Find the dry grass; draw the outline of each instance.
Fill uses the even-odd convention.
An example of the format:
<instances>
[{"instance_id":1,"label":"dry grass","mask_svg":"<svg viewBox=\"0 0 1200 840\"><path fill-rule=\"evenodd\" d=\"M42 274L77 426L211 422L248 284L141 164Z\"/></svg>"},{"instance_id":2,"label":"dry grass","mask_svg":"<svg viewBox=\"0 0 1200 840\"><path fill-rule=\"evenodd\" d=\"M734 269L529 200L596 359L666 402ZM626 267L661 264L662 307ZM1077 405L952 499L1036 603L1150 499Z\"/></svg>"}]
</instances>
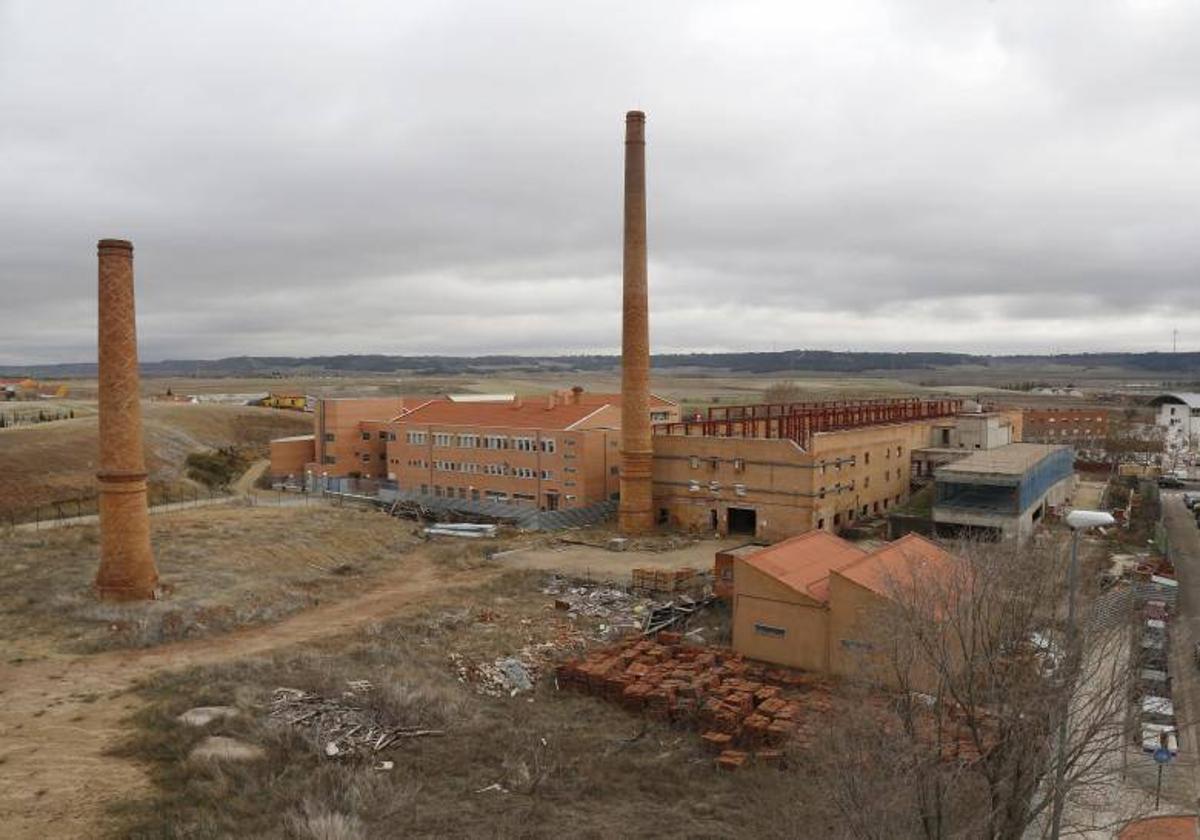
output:
<instances>
[{"instance_id":1,"label":"dry grass","mask_svg":"<svg viewBox=\"0 0 1200 840\"><path fill-rule=\"evenodd\" d=\"M94 497L98 438L97 417L93 416L0 431L0 523L31 518L34 511L67 501ZM271 438L311 431L311 417L300 413L238 406L146 403L143 407L147 463L152 486L171 488L194 487L184 476L184 461L190 453L223 446L237 446L262 456Z\"/></svg>"},{"instance_id":2,"label":"dry grass","mask_svg":"<svg viewBox=\"0 0 1200 840\"><path fill-rule=\"evenodd\" d=\"M546 637L562 619L540 593L541 575L512 572L456 601L443 600L344 639L289 654L158 676L138 689L148 705L135 716L136 733L117 752L148 764L157 792L149 799L116 806L124 837L386 838L395 837L832 837L830 808L814 795L803 763L786 772L763 768L732 775L718 773L693 733L647 722L612 705L571 692L556 692L552 678L544 679L530 696L484 698L456 680L447 656L452 652L484 659L509 654L525 639ZM335 694L360 678L373 682L372 697L398 719L446 728L447 737L408 740L378 756L396 763L391 771L373 770L374 760L330 760L298 729L273 724L265 714L271 690L281 685ZM185 758L193 745L208 734L224 734L261 745L269 753L266 761L240 765L191 762ZM235 704L244 716L196 730L182 726L175 717L192 705Z\"/></svg>"},{"instance_id":3,"label":"dry grass","mask_svg":"<svg viewBox=\"0 0 1200 840\"><path fill-rule=\"evenodd\" d=\"M307 508L218 507L152 517L153 539L160 576L168 592L163 600L129 605L97 603L90 588L98 560L98 533L95 525L15 535L4 540L0 554L0 641L10 658L39 645L87 651L113 647L134 647L227 631L236 627L272 621L325 600L360 591L382 572L397 568L420 542L403 523L375 512L313 505Z\"/></svg>"}]
</instances>

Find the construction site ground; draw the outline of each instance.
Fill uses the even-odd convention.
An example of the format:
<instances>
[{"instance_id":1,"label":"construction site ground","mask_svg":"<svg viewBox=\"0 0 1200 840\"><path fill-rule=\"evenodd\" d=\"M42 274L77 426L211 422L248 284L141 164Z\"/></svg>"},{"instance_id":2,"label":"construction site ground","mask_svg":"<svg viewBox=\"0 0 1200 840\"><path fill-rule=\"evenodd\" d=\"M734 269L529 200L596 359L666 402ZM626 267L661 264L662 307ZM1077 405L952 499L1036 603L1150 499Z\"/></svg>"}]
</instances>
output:
<instances>
[{"instance_id":1,"label":"construction site ground","mask_svg":"<svg viewBox=\"0 0 1200 840\"><path fill-rule=\"evenodd\" d=\"M486 796L523 796L521 808L543 808L547 804L521 788L556 790L547 778L575 759L554 738L581 741L572 748L613 750L618 763L630 752L649 765L699 760L696 744L637 739L629 750L612 744L614 735L635 737L635 724L618 709L595 710L586 697L546 703L546 680L527 698L483 697L447 656L451 649L470 663L483 663L533 641L542 630L552 639L565 620L542 589L548 571L598 579L626 579L633 567L709 566L718 542L695 542L680 550L611 552L586 546L551 545L543 536L526 548L488 562L454 562L472 548L458 544L422 544L397 554L389 567L386 556L351 588L334 589L282 619L243 627L231 632L148 647L83 654L70 652L63 639L43 623L4 632L7 638L22 638L23 654L6 656L0 668L0 815L6 837L97 837L152 823L191 784L183 770L211 783L217 768L188 764L183 742L160 741L192 737L163 723L188 707L225 701L251 711L279 686L331 691L341 682L363 679L385 684L392 679L392 705L436 708L449 734L404 752L389 780L411 800L413 826L437 834L449 830L442 817L423 820L420 787L435 808L434 788L449 801L463 791L430 781L429 770L445 760L448 770L464 761L474 775L505 776ZM264 527L272 516L287 517L294 533L300 521L294 510L197 510L172 518L171 528L218 532L234 518L249 517ZM268 735L271 758L310 762L313 757L288 754L300 747L294 739ZM497 725L511 730L495 748L509 751L485 759L479 743ZM206 557L225 552L197 552L190 560L195 578L204 579ZM262 771L250 765L216 774L257 788L241 776ZM591 615L582 625L583 641L605 619ZM495 818L493 805L478 806L481 827ZM713 805L701 803L692 813L697 820L710 819ZM22 577L7 561L2 569L8 586ZM377 518L403 536L409 524ZM672 771L658 770L664 784L693 765ZM15 606L1 616L7 625L19 611ZM285 556L288 537L281 537L277 560ZM223 809L236 818L240 811L225 801ZM364 770L337 766L355 778ZM305 812L287 819L321 819ZM461 720L446 711L464 708ZM578 767L563 776L580 779ZM558 735L534 735L539 728Z\"/></svg>"}]
</instances>

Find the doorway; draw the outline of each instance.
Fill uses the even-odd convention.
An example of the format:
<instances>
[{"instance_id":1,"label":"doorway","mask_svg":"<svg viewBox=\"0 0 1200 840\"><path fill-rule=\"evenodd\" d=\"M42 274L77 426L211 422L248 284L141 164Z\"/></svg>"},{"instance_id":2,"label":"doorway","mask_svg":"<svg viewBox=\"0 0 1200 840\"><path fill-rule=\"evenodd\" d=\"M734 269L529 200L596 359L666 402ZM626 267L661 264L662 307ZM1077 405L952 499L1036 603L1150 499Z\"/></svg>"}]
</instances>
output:
<instances>
[{"instance_id":1,"label":"doorway","mask_svg":"<svg viewBox=\"0 0 1200 840\"><path fill-rule=\"evenodd\" d=\"M729 507L728 512L728 534L737 534L754 535L756 531L756 510L752 509Z\"/></svg>"}]
</instances>

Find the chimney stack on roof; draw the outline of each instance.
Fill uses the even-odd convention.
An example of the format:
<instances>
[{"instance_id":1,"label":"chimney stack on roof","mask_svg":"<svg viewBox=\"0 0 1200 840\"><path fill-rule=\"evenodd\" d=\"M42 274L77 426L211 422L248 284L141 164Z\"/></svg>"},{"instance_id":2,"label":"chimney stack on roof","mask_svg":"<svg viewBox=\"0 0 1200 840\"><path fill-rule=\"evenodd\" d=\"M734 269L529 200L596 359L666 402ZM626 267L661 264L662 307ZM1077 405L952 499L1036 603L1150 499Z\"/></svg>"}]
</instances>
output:
<instances>
[{"instance_id":1,"label":"chimney stack on roof","mask_svg":"<svg viewBox=\"0 0 1200 840\"><path fill-rule=\"evenodd\" d=\"M98 321L99 483L100 564L94 585L101 598L116 600L154 599L158 578L150 542L140 400L133 273L133 245L126 240L102 239L98 244Z\"/></svg>"},{"instance_id":2,"label":"chimney stack on roof","mask_svg":"<svg viewBox=\"0 0 1200 840\"><path fill-rule=\"evenodd\" d=\"M649 334L648 311L644 112L631 110L626 116L625 160L622 357L622 408L619 529L624 534L641 534L653 530L652 495L652 447L649 417Z\"/></svg>"}]
</instances>

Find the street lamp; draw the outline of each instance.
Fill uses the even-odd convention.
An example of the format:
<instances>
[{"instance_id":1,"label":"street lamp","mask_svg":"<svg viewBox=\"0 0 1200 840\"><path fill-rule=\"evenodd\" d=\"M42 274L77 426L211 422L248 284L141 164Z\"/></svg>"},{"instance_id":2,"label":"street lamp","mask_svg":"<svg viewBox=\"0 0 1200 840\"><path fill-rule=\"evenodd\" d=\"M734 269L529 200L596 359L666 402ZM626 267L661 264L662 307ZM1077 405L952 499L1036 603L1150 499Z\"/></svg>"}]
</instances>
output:
<instances>
[{"instance_id":1,"label":"street lamp","mask_svg":"<svg viewBox=\"0 0 1200 840\"><path fill-rule=\"evenodd\" d=\"M1102 511L1074 510L1066 516L1066 523L1072 530L1071 554L1068 570L1068 608L1066 628L1066 662L1073 668L1076 651L1075 603L1078 584L1078 560L1077 551L1080 532L1093 528L1113 525L1115 521L1111 514ZM1069 706L1069 691L1064 683L1059 715L1059 727L1057 749L1057 760L1051 830L1051 840L1059 840L1064 803L1064 786L1066 770L1065 755L1065 742L1067 737ZM1066 679L1071 679L1072 673L1068 667Z\"/></svg>"}]
</instances>

